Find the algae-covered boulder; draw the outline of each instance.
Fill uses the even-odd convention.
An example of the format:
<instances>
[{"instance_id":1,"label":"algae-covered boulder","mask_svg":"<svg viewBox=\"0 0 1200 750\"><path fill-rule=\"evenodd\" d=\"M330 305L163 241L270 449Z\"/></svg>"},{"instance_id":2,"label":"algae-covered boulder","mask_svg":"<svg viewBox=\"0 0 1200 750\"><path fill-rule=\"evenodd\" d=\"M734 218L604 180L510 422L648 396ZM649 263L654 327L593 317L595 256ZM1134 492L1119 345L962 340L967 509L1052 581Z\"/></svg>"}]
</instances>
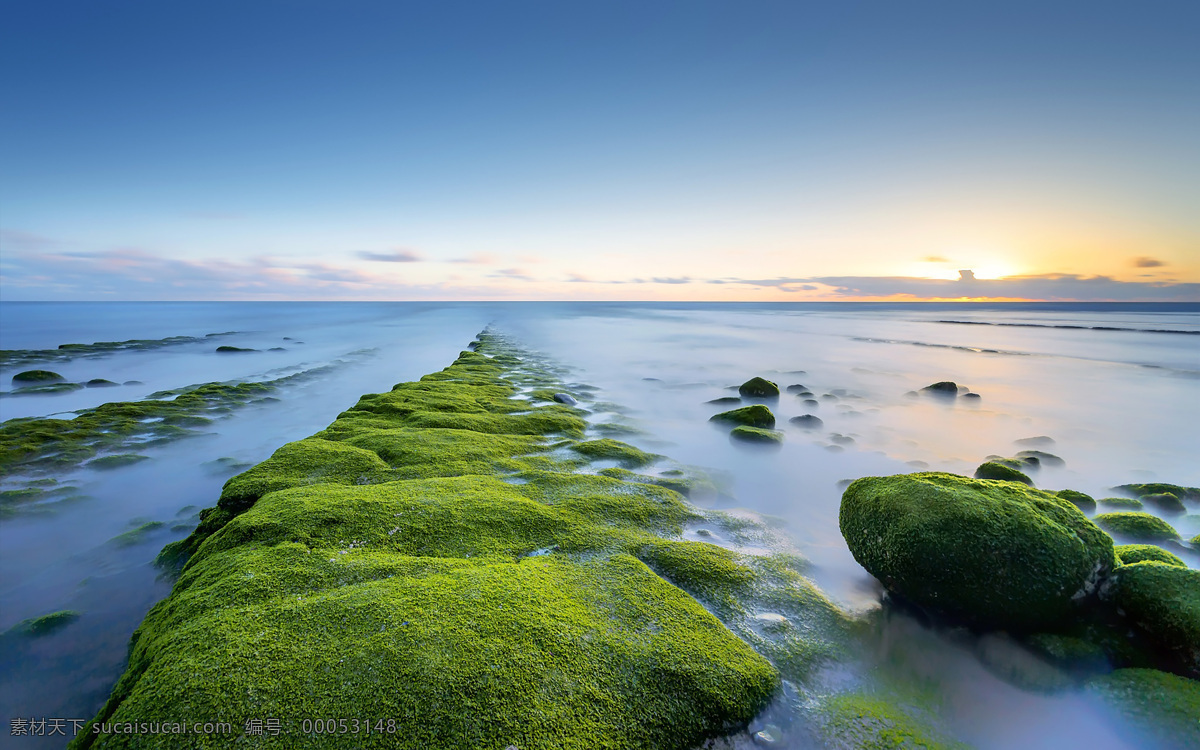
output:
<instances>
[{"instance_id":1,"label":"algae-covered boulder","mask_svg":"<svg viewBox=\"0 0 1200 750\"><path fill-rule=\"evenodd\" d=\"M719 413L711 417L709 421L720 422L770 429L775 426L775 417L768 407L761 404L753 405Z\"/></svg>"},{"instance_id":2,"label":"algae-covered boulder","mask_svg":"<svg viewBox=\"0 0 1200 750\"><path fill-rule=\"evenodd\" d=\"M1111 489L1137 498L1148 494L1169 493L1185 501L1200 502L1200 488L1183 486L1166 483L1138 483L1119 485Z\"/></svg>"},{"instance_id":3,"label":"algae-covered boulder","mask_svg":"<svg viewBox=\"0 0 1200 750\"><path fill-rule=\"evenodd\" d=\"M1115 551L1120 562L1125 565L1148 561L1155 561L1187 568L1186 564L1176 555L1158 546L1145 544L1116 545Z\"/></svg>"},{"instance_id":4,"label":"algae-covered boulder","mask_svg":"<svg viewBox=\"0 0 1200 750\"><path fill-rule=\"evenodd\" d=\"M783 433L772 429L766 429L755 427L740 425L731 430L731 439L743 442L776 445L783 443Z\"/></svg>"},{"instance_id":5,"label":"algae-covered boulder","mask_svg":"<svg viewBox=\"0 0 1200 750\"><path fill-rule=\"evenodd\" d=\"M29 370L15 374L12 378L12 383L17 386L47 384L66 380L59 374L51 371L41 370Z\"/></svg>"},{"instance_id":6,"label":"algae-covered boulder","mask_svg":"<svg viewBox=\"0 0 1200 750\"><path fill-rule=\"evenodd\" d=\"M651 464L662 458L659 454L648 453L626 443L607 438L572 444L571 449L589 458L599 460L615 460L623 466L634 467L639 467Z\"/></svg>"},{"instance_id":7,"label":"algae-covered boulder","mask_svg":"<svg viewBox=\"0 0 1200 750\"><path fill-rule=\"evenodd\" d=\"M1122 497L1111 497L1107 498L1102 498L1098 501L1098 506L1105 511L1119 511L1128 510L1139 511L1144 508L1143 503L1138 499Z\"/></svg>"},{"instance_id":8,"label":"algae-covered boulder","mask_svg":"<svg viewBox=\"0 0 1200 750\"><path fill-rule=\"evenodd\" d=\"M1103 529L1113 535L1133 540L1150 542L1176 540L1181 537L1170 524L1150 514L1142 512L1115 512L1094 516L1094 522Z\"/></svg>"},{"instance_id":9,"label":"algae-covered boulder","mask_svg":"<svg viewBox=\"0 0 1200 750\"><path fill-rule=\"evenodd\" d=\"M754 377L741 385L738 389L740 396L752 398L766 398L764 399L777 398L780 396L780 390L777 384L759 377Z\"/></svg>"},{"instance_id":10,"label":"algae-covered boulder","mask_svg":"<svg viewBox=\"0 0 1200 750\"><path fill-rule=\"evenodd\" d=\"M1192 750L1200 745L1200 682L1153 669L1127 668L1094 678L1087 683L1087 692L1103 701L1116 712L1122 721L1118 728L1128 737L1132 747L1153 747L1165 750Z\"/></svg>"},{"instance_id":11,"label":"algae-covered boulder","mask_svg":"<svg viewBox=\"0 0 1200 750\"><path fill-rule=\"evenodd\" d=\"M1119 567L1111 576L1105 587L1104 597L1113 603L1126 618L1164 649L1172 654L1194 676L1200 675L1200 571L1156 561L1145 561Z\"/></svg>"},{"instance_id":12,"label":"algae-covered boulder","mask_svg":"<svg viewBox=\"0 0 1200 750\"><path fill-rule=\"evenodd\" d=\"M1033 482L1030 477L1015 469L996 462L986 462L978 466L974 474L974 478L1018 482L1032 486Z\"/></svg>"},{"instance_id":13,"label":"algae-covered boulder","mask_svg":"<svg viewBox=\"0 0 1200 750\"><path fill-rule=\"evenodd\" d=\"M22 621L6 631L5 635L36 638L51 634L70 624L80 617L80 613L72 610L63 610Z\"/></svg>"},{"instance_id":14,"label":"algae-covered boulder","mask_svg":"<svg viewBox=\"0 0 1200 750\"><path fill-rule=\"evenodd\" d=\"M1059 497L1070 502L1084 512L1092 512L1096 510L1097 505L1095 500L1090 496L1084 493L1069 489L1065 489L1054 493Z\"/></svg>"},{"instance_id":15,"label":"algae-covered boulder","mask_svg":"<svg viewBox=\"0 0 1200 750\"><path fill-rule=\"evenodd\" d=\"M972 479L950 474L930 472L858 479L845 490L840 509L840 528L855 559L894 593L910 601L981 626L1022 630L1052 630L1070 618L1116 563L1112 540L1068 501L1014 482Z\"/></svg>"}]
</instances>

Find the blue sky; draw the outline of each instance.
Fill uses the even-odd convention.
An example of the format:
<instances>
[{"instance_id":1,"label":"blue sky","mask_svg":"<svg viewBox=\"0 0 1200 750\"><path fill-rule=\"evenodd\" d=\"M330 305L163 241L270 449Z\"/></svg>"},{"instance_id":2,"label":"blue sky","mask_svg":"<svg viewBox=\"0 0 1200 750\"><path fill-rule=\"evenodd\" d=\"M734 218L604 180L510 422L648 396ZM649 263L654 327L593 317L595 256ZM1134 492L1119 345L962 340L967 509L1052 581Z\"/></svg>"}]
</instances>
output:
<instances>
[{"instance_id":1,"label":"blue sky","mask_svg":"<svg viewBox=\"0 0 1200 750\"><path fill-rule=\"evenodd\" d=\"M827 299L964 296L962 269L987 282L987 296L1117 299L1198 299L1200 270L1200 4L1162 3L754 3L6 2L0 11L0 68L5 106L0 121L0 286L4 299L563 299Z\"/></svg>"}]
</instances>

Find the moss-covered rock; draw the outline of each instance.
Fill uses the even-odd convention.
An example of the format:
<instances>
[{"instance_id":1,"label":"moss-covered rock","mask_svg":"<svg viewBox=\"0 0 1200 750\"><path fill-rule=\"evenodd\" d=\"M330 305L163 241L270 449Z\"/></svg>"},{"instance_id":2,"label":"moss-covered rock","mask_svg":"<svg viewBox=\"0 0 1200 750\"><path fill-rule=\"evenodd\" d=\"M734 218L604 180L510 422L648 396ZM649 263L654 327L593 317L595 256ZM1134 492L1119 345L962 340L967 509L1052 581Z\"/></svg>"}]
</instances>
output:
<instances>
[{"instance_id":1,"label":"moss-covered rock","mask_svg":"<svg viewBox=\"0 0 1200 750\"><path fill-rule=\"evenodd\" d=\"M855 559L893 592L912 602L985 627L1051 631L1075 614L1079 605L1116 564L1112 540L1067 501L1013 482L974 479L934 472L855 480L844 492L840 513L840 528Z\"/></svg>"},{"instance_id":2,"label":"moss-covered rock","mask_svg":"<svg viewBox=\"0 0 1200 750\"><path fill-rule=\"evenodd\" d=\"M1090 496L1084 493L1069 489L1065 489L1054 493L1059 497L1070 502L1082 511L1086 513L1094 512L1097 507L1096 501Z\"/></svg>"},{"instance_id":3,"label":"moss-covered rock","mask_svg":"<svg viewBox=\"0 0 1200 750\"><path fill-rule=\"evenodd\" d=\"M1153 669L1119 669L1109 674L1092 679L1087 686L1088 693L1102 700L1117 713L1126 725L1118 725L1118 729L1126 734L1133 747L1159 747L1168 750L1189 750L1200 746L1200 682Z\"/></svg>"},{"instance_id":4,"label":"moss-covered rock","mask_svg":"<svg viewBox=\"0 0 1200 750\"><path fill-rule=\"evenodd\" d=\"M737 441L751 443L778 445L782 443L784 439L784 434L780 431L740 425L732 429L730 434L731 438Z\"/></svg>"},{"instance_id":5,"label":"moss-covered rock","mask_svg":"<svg viewBox=\"0 0 1200 750\"><path fill-rule=\"evenodd\" d=\"M801 415L789 418L789 423L807 430L818 429L823 426L823 420L814 415Z\"/></svg>"},{"instance_id":6,"label":"moss-covered rock","mask_svg":"<svg viewBox=\"0 0 1200 750\"><path fill-rule=\"evenodd\" d=\"M81 613L71 610L62 610L35 618L26 619L15 625L7 631L6 635L12 636L36 638L51 634L65 627L79 618Z\"/></svg>"},{"instance_id":7,"label":"moss-covered rock","mask_svg":"<svg viewBox=\"0 0 1200 750\"><path fill-rule=\"evenodd\" d=\"M1059 456L1038 450L1021 450L1016 453L1017 458L1025 460L1033 460L1039 465L1060 467L1065 466L1065 461Z\"/></svg>"},{"instance_id":8,"label":"moss-covered rock","mask_svg":"<svg viewBox=\"0 0 1200 750\"><path fill-rule=\"evenodd\" d=\"M1178 496L1172 493L1153 493L1140 496L1139 500L1146 505L1168 515L1182 515L1186 513L1186 509L1183 503Z\"/></svg>"},{"instance_id":9,"label":"moss-covered rock","mask_svg":"<svg viewBox=\"0 0 1200 750\"><path fill-rule=\"evenodd\" d=\"M144 523L109 540L109 543L119 547L126 547L135 545L145 541L149 534L164 527L165 523L157 521L151 521Z\"/></svg>"},{"instance_id":10,"label":"moss-covered rock","mask_svg":"<svg viewBox=\"0 0 1200 750\"><path fill-rule=\"evenodd\" d=\"M55 372L44 370L29 370L15 374L12 378L12 383L19 386L25 385L42 384L57 382L65 380L63 376Z\"/></svg>"},{"instance_id":11,"label":"moss-covered rock","mask_svg":"<svg viewBox=\"0 0 1200 750\"><path fill-rule=\"evenodd\" d=\"M115 454L95 458L84 465L89 468L101 470L108 470L115 469L135 464L148 459L148 456L137 454Z\"/></svg>"},{"instance_id":12,"label":"moss-covered rock","mask_svg":"<svg viewBox=\"0 0 1200 750\"><path fill-rule=\"evenodd\" d=\"M711 417L709 421L721 422L770 429L775 426L775 416L767 406L760 404L753 405L719 413Z\"/></svg>"},{"instance_id":13,"label":"moss-covered rock","mask_svg":"<svg viewBox=\"0 0 1200 750\"><path fill-rule=\"evenodd\" d=\"M1151 542L1177 540L1181 537L1172 526L1158 517L1142 512L1113 512L1095 516L1093 520L1097 525L1114 536L1137 541Z\"/></svg>"},{"instance_id":14,"label":"moss-covered rock","mask_svg":"<svg viewBox=\"0 0 1200 750\"><path fill-rule=\"evenodd\" d=\"M199 719L263 714L296 728L304 718L333 715L392 716L405 745L435 747L687 748L746 724L769 700L780 682L777 670L686 592L715 601L715 609L736 614L746 608L735 596L756 597L769 580L726 549L677 538L700 514L671 489L607 470L604 476L579 473L565 451L586 444L547 437L585 429L577 411L561 403L530 407L495 360L472 351L434 375L361 400L318 435L295 443L227 483L218 506L201 512L201 523L189 539L163 551L162 564L186 561L172 594L150 612L135 638L128 668L99 717L104 722L166 719L184 705ZM300 736L299 745L360 747L361 736ZM123 739L83 731L76 745L119 746ZM638 455L615 441L589 441L600 455ZM485 332L477 350L497 351ZM802 639L816 653L816 639Z\"/></svg>"},{"instance_id":15,"label":"moss-covered rock","mask_svg":"<svg viewBox=\"0 0 1200 750\"><path fill-rule=\"evenodd\" d=\"M1138 511L1143 510L1144 506L1140 499L1121 497L1111 497L1107 498L1102 498L1097 502L1100 509L1107 511L1118 511L1129 510Z\"/></svg>"},{"instance_id":16,"label":"moss-covered rock","mask_svg":"<svg viewBox=\"0 0 1200 750\"><path fill-rule=\"evenodd\" d=\"M780 396L780 390L777 384L760 377L755 377L738 386L739 396L750 398L775 399Z\"/></svg>"},{"instance_id":17,"label":"moss-covered rock","mask_svg":"<svg viewBox=\"0 0 1200 750\"><path fill-rule=\"evenodd\" d=\"M996 462L985 462L975 469L974 478L1017 482L1032 486L1033 480L1022 472Z\"/></svg>"},{"instance_id":18,"label":"moss-covered rock","mask_svg":"<svg viewBox=\"0 0 1200 750\"><path fill-rule=\"evenodd\" d=\"M1120 562L1125 565L1148 561L1155 561L1187 568L1186 563L1176 555L1158 546L1145 544L1116 545L1115 551Z\"/></svg>"},{"instance_id":19,"label":"moss-covered rock","mask_svg":"<svg viewBox=\"0 0 1200 750\"><path fill-rule=\"evenodd\" d=\"M1105 598L1113 603L1127 619L1178 660L1192 676L1200 676L1200 571L1156 561L1145 561L1119 567L1111 576L1105 587Z\"/></svg>"},{"instance_id":20,"label":"moss-covered rock","mask_svg":"<svg viewBox=\"0 0 1200 750\"><path fill-rule=\"evenodd\" d=\"M897 748L936 750L965 749L967 746L947 738L927 723L914 718L892 703L875 696L860 694L844 694L828 700L821 707L822 719L819 731L822 736L822 746L833 748L852 748L866 750L891 750Z\"/></svg>"},{"instance_id":21,"label":"moss-covered rock","mask_svg":"<svg viewBox=\"0 0 1200 750\"><path fill-rule=\"evenodd\" d=\"M1147 494L1170 493L1183 500L1200 502L1200 488L1183 486L1172 484L1155 482L1157 483L1134 483L1121 485L1111 488L1115 491L1135 497L1140 497Z\"/></svg>"},{"instance_id":22,"label":"moss-covered rock","mask_svg":"<svg viewBox=\"0 0 1200 750\"><path fill-rule=\"evenodd\" d=\"M119 384L109 380L100 378L94 378L86 382L85 386L89 388L115 387L119 387Z\"/></svg>"},{"instance_id":23,"label":"moss-covered rock","mask_svg":"<svg viewBox=\"0 0 1200 750\"><path fill-rule=\"evenodd\" d=\"M617 461L623 466L635 468L649 465L663 458L661 455L644 452L631 445L618 441L607 438L583 442L572 445L571 449L591 459L604 459Z\"/></svg>"}]
</instances>

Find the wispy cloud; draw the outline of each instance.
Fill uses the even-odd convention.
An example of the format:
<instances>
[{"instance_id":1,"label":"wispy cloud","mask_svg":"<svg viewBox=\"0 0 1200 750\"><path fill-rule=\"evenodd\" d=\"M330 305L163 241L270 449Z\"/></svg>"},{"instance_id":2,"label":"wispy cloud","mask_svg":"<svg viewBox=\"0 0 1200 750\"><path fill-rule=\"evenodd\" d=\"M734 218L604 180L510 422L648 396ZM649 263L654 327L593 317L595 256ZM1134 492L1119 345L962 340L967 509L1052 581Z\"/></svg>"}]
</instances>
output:
<instances>
[{"instance_id":1,"label":"wispy cloud","mask_svg":"<svg viewBox=\"0 0 1200 750\"><path fill-rule=\"evenodd\" d=\"M490 278L504 278L530 282L535 281L534 277L530 276L526 270L518 268L499 269L495 273L487 275Z\"/></svg>"},{"instance_id":2,"label":"wispy cloud","mask_svg":"<svg viewBox=\"0 0 1200 750\"><path fill-rule=\"evenodd\" d=\"M495 256L481 253L470 256L451 259L447 262L455 264L471 264L488 265L496 263L498 259Z\"/></svg>"},{"instance_id":3,"label":"wispy cloud","mask_svg":"<svg viewBox=\"0 0 1200 750\"><path fill-rule=\"evenodd\" d=\"M361 251L356 254L359 258L370 261L396 263L405 263L420 262L424 260L422 256L414 251L405 249L398 249L390 252L381 252Z\"/></svg>"},{"instance_id":4,"label":"wispy cloud","mask_svg":"<svg viewBox=\"0 0 1200 750\"><path fill-rule=\"evenodd\" d=\"M686 276L681 277L653 277L650 281L657 284L668 284L672 285L692 283L692 279Z\"/></svg>"},{"instance_id":5,"label":"wispy cloud","mask_svg":"<svg viewBox=\"0 0 1200 750\"><path fill-rule=\"evenodd\" d=\"M1153 268L1165 266L1166 263L1153 257L1141 256L1131 260L1133 266L1140 268Z\"/></svg>"},{"instance_id":6,"label":"wispy cloud","mask_svg":"<svg viewBox=\"0 0 1200 750\"><path fill-rule=\"evenodd\" d=\"M948 259L942 256L934 255L930 255L932 256L927 256L922 259L923 262L932 263L947 263L950 261Z\"/></svg>"},{"instance_id":7,"label":"wispy cloud","mask_svg":"<svg viewBox=\"0 0 1200 750\"><path fill-rule=\"evenodd\" d=\"M58 240L32 233L10 229L0 229L0 250L7 251L31 251L35 252L49 250L60 247L64 244Z\"/></svg>"}]
</instances>

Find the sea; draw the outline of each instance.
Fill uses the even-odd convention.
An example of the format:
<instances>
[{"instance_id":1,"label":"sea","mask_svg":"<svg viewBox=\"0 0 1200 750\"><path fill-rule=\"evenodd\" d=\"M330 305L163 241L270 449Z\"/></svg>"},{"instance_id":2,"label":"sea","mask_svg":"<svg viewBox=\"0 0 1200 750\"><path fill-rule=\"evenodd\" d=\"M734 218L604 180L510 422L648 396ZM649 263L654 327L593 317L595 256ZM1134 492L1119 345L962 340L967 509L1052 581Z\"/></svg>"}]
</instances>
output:
<instances>
[{"instance_id":1,"label":"sea","mask_svg":"<svg viewBox=\"0 0 1200 750\"><path fill-rule=\"evenodd\" d=\"M232 473L267 458L279 446L321 430L365 393L379 392L447 366L487 325L570 370L570 380L594 386L598 398L623 406L624 421L642 430L627 441L719 477L722 492L705 504L774 519L810 564L810 576L840 607L862 614L880 608L881 588L852 558L838 530L839 497L848 479L928 470L969 474L989 455L1010 456L1029 444L1062 458L1031 473L1039 489L1076 489L1102 499L1119 483L1157 481L1200 487L1200 304L936 303L228 302L0 302L0 350L59 351L60 345L187 337L162 346L118 348L65 359L59 354L0 365L0 420L74 416L77 410L210 382L280 382L270 398L232 409L192 438L137 448L150 459L117 468L68 467L51 477L74 490L70 500L0 515L0 634L24 620L64 609L80 613L76 621L42 638L0 638L0 718L89 719L97 713L125 667L130 635L172 584L151 562L166 543L186 537ZM1048 693L1019 686L996 665L996 654L1018 649L891 611L859 661L859 670L880 670L944 695L938 717L957 739L979 748L1144 747L1114 716L1076 691ZM756 376L809 391L811 399L785 393L774 410L786 437L781 449L763 450L736 443L707 420L717 409L705 402L735 393L737 385ZM11 376L28 369L50 369L71 382L105 379L118 386L36 395L19 394ZM32 748L63 747L73 724L65 723L67 736L13 738L0 727L0 744ZM928 399L920 388L951 380L979 398ZM1200 515L1170 518L1186 540L1200 531ZM821 427L803 430L787 421L804 413L819 416ZM29 478L12 474L0 478L0 489L12 489ZM217 354L219 344L253 351ZM1189 552L1185 562L1200 568L1200 553Z\"/></svg>"}]
</instances>

